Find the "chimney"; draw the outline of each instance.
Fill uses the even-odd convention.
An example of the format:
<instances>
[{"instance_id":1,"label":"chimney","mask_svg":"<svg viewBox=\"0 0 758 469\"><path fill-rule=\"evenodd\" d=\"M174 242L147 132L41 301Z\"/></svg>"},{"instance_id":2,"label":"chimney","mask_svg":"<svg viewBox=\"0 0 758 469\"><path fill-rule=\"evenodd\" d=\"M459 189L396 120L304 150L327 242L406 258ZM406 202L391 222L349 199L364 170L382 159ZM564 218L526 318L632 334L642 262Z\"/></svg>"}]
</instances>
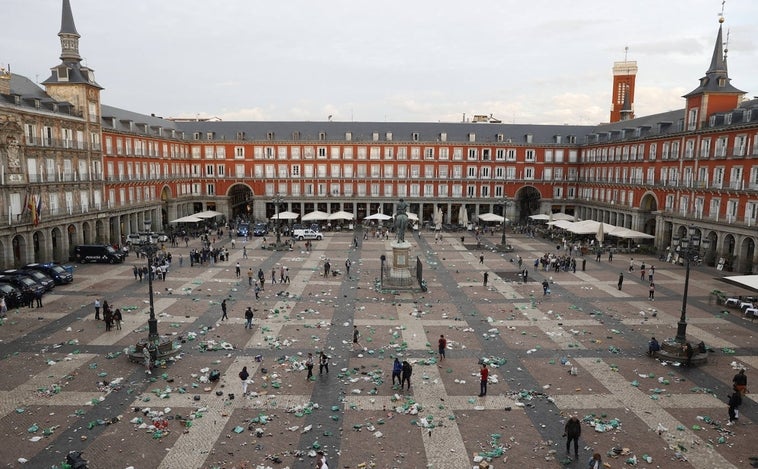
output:
<instances>
[{"instance_id":1,"label":"chimney","mask_svg":"<svg viewBox=\"0 0 758 469\"><path fill-rule=\"evenodd\" d=\"M11 76L10 67L6 68L0 66L0 95L10 95L10 86Z\"/></svg>"}]
</instances>

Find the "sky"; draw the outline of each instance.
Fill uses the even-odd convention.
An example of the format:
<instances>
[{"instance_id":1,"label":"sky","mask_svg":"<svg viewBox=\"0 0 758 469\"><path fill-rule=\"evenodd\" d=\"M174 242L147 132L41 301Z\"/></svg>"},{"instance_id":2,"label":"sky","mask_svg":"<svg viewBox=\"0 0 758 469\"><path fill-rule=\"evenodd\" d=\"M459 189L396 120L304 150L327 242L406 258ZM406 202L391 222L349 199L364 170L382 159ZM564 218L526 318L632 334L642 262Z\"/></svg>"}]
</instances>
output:
<instances>
[{"instance_id":1,"label":"sky","mask_svg":"<svg viewBox=\"0 0 758 469\"><path fill-rule=\"evenodd\" d=\"M694 89L710 64L723 2L714 0L534 0L526 2L507 0L385 0L377 3L360 0L295 0L273 1L241 0L132 0L127 1L71 0L75 23L80 36L79 51L103 88L102 103L135 112L166 117L216 117L226 120L279 121L353 121L404 122L459 122L476 114L490 115L509 124L595 124L609 121L613 62L626 59L638 62L634 114L640 116L684 108L682 95ZM0 31L0 64L11 66L12 71L41 83L50 75L49 69L59 63L61 0L3 0L5 21ZM731 0L724 5L724 38L729 30L728 63L731 83L751 98L758 93L758 48L754 27L758 14L756 0Z\"/></svg>"}]
</instances>

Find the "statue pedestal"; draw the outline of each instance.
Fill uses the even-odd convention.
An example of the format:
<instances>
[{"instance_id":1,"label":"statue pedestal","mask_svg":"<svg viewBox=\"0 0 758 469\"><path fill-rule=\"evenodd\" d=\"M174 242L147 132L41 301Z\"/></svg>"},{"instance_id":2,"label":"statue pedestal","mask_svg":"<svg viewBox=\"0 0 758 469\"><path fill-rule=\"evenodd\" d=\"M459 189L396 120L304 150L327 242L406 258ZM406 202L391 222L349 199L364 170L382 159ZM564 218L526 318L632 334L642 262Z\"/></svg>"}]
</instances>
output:
<instances>
[{"instance_id":1,"label":"statue pedestal","mask_svg":"<svg viewBox=\"0 0 758 469\"><path fill-rule=\"evenodd\" d=\"M391 243L392 251L392 260L389 271L389 275L385 283L389 286L394 288L413 287L415 280L411 274L410 263L410 252L411 244L407 242L401 242L395 241Z\"/></svg>"}]
</instances>

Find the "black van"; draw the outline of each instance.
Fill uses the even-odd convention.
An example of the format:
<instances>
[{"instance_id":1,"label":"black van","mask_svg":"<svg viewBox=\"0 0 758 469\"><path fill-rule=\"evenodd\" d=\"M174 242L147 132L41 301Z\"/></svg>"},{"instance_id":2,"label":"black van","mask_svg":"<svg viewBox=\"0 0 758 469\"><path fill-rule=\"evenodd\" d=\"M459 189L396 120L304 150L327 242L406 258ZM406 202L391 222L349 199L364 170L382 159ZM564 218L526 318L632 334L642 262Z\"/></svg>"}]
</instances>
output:
<instances>
[{"instance_id":1,"label":"black van","mask_svg":"<svg viewBox=\"0 0 758 469\"><path fill-rule=\"evenodd\" d=\"M74 258L77 262L82 263L94 262L101 263L109 263L111 264L123 262L124 258L123 252L116 251L111 245L79 245L75 247Z\"/></svg>"},{"instance_id":2,"label":"black van","mask_svg":"<svg viewBox=\"0 0 758 469\"><path fill-rule=\"evenodd\" d=\"M21 291L10 283L0 283L0 297L4 297L6 302L6 306L10 309L19 307L22 305L23 297Z\"/></svg>"}]
</instances>

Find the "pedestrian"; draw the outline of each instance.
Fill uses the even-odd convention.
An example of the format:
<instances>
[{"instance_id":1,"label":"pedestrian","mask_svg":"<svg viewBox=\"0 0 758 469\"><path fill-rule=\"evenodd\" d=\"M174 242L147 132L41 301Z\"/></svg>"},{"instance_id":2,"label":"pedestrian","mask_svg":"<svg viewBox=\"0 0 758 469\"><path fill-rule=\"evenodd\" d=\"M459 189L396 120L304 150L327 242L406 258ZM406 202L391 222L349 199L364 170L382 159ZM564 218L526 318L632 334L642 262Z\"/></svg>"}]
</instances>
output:
<instances>
[{"instance_id":1,"label":"pedestrian","mask_svg":"<svg viewBox=\"0 0 758 469\"><path fill-rule=\"evenodd\" d=\"M641 267L640 270L640 281L644 281L645 279L646 269L643 267Z\"/></svg>"},{"instance_id":2,"label":"pedestrian","mask_svg":"<svg viewBox=\"0 0 758 469\"><path fill-rule=\"evenodd\" d=\"M253 272L252 268L249 268L247 274L249 285L250 286L252 286L253 282Z\"/></svg>"},{"instance_id":3,"label":"pedestrian","mask_svg":"<svg viewBox=\"0 0 758 469\"><path fill-rule=\"evenodd\" d=\"M651 340L649 341L648 348L648 355L652 357L653 356L654 356L659 352L661 348L659 343L655 337L651 337Z\"/></svg>"},{"instance_id":4,"label":"pedestrian","mask_svg":"<svg viewBox=\"0 0 758 469\"><path fill-rule=\"evenodd\" d=\"M609 263L613 261L613 254L612 250L609 250L608 259L608 261Z\"/></svg>"},{"instance_id":5,"label":"pedestrian","mask_svg":"<svg viewBox=\"0 0 758 469\"><path fill-rule=\"evenodd\" d=\"M654 282L653 281L655 270L655 266L651 265L649 272L648 278L650 282Z\"/></svg>"},{"instance_id":6,"label":"pedestrian","mask_svg":"<svg viewBox=\"0 0 758 469\"><path fill-rule=\"evenodd\" d=\"M241 263L237 262L235 268L236 278L240 278L241 274L241 269L240 264Z\"/></svg>"},{"instance_id":7,"label":"pedestrian","mask_svg":"<svg viewBox=\"0 0 758 469\"><path fill-rule=\"evenodd\" d=\"M359 344L359 339L360 333L357 327L357 325L354 325L353 334L353 348L355 349L356 345L360 351L361 347L362 349L360 342Z\"/></svg>"},{"instance_id":8,"label":"pedestrian","mask_svg":"<svg viewBox=\"0 0 758 469\"><path fill-rule=\"evenodd\" d=\"M43 293L42 290L39 290L35 292L35 296L36 306L38 308L43 307L42 302Z\"/></svg>"},{"instance_id":9,"label":"pedestrian","mask_svg":"<svg viewBox=\"0 0 758 469\"><path fill-rule=\"evenodd\" d=\"M618 283L618 289L619 291L622 290L622 286L624 278L623 273L621 273L619 274Z\"/></svg>"},{"instance_id":10,"label":"pedestrian","mask_svg":"<svg viewBox=\"0 0 758 469\"><path fill-rule=\"evenodd\" d=\"M151 371L151 357L147 345L145 345L142 349L143 358L145 366L145 370L146 374L152 374Z\"/></svg>"},{"instance_id":11,"label":"pedestrian","mask_svg":"<svg viewBox=\"0 0 758 469\"><path fill-rule=\"evenodd\" d=\"M410 390L411 384L412 366L406 359L402 362L401 385L400 389L403 389L405 383L407 383L407 389Z\"/></svg>"},{"instance_id":12,"label":"pedestrian","mask_svg":"<svg viewBox=\"0 0 758 469\"><path fill-rule=\"evenodd\" d=\"M246 246L243 246L243 259L247 259L248 257L247 250Z\"/></svg>"},{"instance_id":13,"label":"pedestrian","mask_svg":"<svg viewBox=\"0 0 758 469\"><path fill-rule=\"evenodd\" d=\"M633 272L634 268L634 260L632 257L630 260L629 271L630 273Z\"/></svg>"},{"instance_id":14,"label":"pedestrian","mask_svg":"<svg viewBox=\"0 0 758 469\"><path fill-rule=\"evenodd\" d=\"M324 277L328 277L330 270L331 265L329 259L326 259L325 263L324 264Z\"/></svg>"},{"instance_id":15,"label":"pedestrian","mask_svg":"<svg viewBox=\"0 0 758 469\"><path fill-rule=\"evenodd\" d=\"M239 374L239 378L241 379L242 389L242 394L244 397L247 393L247 390L249 382L249 376L250 376L246 366L244 366L242 370Z\"/></svg>"},{"instance_id":16,"label":"pedestrian","mask_svg":"<svg viewBox=\"0 0 758 469\"><path fill-rule=\"evenodd\" d=\"M252 324L254 315L253 312L252 307L248 306L245 312L245 317L246 321L245 328L248 329L252 329Z\"/></svg>"},{"instance_id":17,"label":"pedestrian","mask_svg":"<svg viewBox=\"0 0 758 469\"><path fill-rule=\"evenodd\" d=\"M182 267L183 265L183 256L180 252L179 257L179 267Z\"/></svg>"},{"instance_id":18,"label":"pedestrian","mask_svg":"<svg viewBox=\"0 0 758 469\"><path fill-rule=\"evenodd\" d=\"M113 318L113 314L110 308L104 308L103 314L104 314L103 320L104 318L106 328L105 329L106 331L110 331L112 327Z\"/></svg>"},{"instance_id":19,"label":"pedestrian","mask_svg":"<svg viewBox=\"0 0 758 469\"><path fill-rule=\"evenodd\" d=\"M741 368L737 374L733 378L733 384L734 390L739 392L742 397L746 394L747 378L745 374L745 369Z\"/></svg>"},{"instance_id":20,"label":"pedestrian","mask_svg":"<svg viewBox=\"0 0 758 469\"><path fill-rule=\"evenodd\" d=\"M315 469L329 469L327 463L326 458L323 451L318 451L317 453Z\"/></svg>"},{"instance_id":21,"label":"pedestrian","mask_svg":"<svg viewBox=\"0 0 758 469\"><path fill-rule=\"evenodd\" d=\"M484 256L483 254L479 256L479 264L483 264L484 260Z\"/></svg>"},{"instance_id":22,"label":"pedestrian","mask_svg":"<svg viewBox=\"0 0 758 469\"><path fill-rule=\"evenodd\" d=\"M602 252L599 248L596 253L596 262L601 262L601 258Z\"/></svg>"},{"instance_id":23,"label":"pedestrian","mask_svg":"<svg viewBox=\"0 0 758 469\"><path fill-rule=\"evenodd\" d=\"M0 296L0 317L5 317L7 314L8 306L7 308L7 303L5 299L5 296Z\"/></svg>"},{"instance_id":24,"label":"pedestrian","mask_svg":"<svg viewBox=\"0 0 758 469\"><path fill-rule=\"evenodd\" d=\"M649 299L650 301L654 301L655 291L655 285L652 281L649 286Z\"/></svg>"},{"instance_id":25,"label":"pedestrian","mask_svg":"<svg viewBox=\"0 0 758 469\"><path fill-rule=\"evenodd\" d=\"M527 283L528 279L528 269L524 268L522 272L522 279L524 284Z\"/></svg>"},{"instance_id":26,"label":"pedestrian","mask_svg":"<svg viewBox=\"0 0 758 469\"><path fill-rule=\"evenodd\" d=\"M549 290L549 283L547 279L544 279L542 283L543 291L543 296L545 296L548 294Z\"/></svg>"},{"instance_id":27,"label":"pedestrian","mask_svg":"<svg viewBox=\"0 0 758 469\"><path fill-rule=\"evenodd\" d=\"M138 268L135 264L135 266L133 266L133 271L134 279L137 280L138 278Z\"/></svg>"},{"instance_id":28,"label":"pedestrian","mask_svg":"<svg viewBox=\"0 0 758 469\"><path fill-rule=\"evenodd\" d=\"M254 288L254 291L256 300L260 299L260 286L259 286L256 281L256 284Z\"/></svg>"},{"instance_id":29,"label":"pedestrian","mask_svg":"<svg viewBox=\"0 0 758 469\"><path fill-rule=\"evenodd\" d=\"M261 290L265 290L265 286L264 288L265 282L265 276L262 269L260 267L257 275L261 285Z\"/></svg>"},{"instance_id":30,"label":"pedestrian","mask_svg":"<svg viewBox=\"0 0 758 469\"><path fill-rule=\"evenodd\" d=\"M101 303L99 299L95 299L94 303L95 313L95 318L96 320L100 320L100 315Z\"/></svg>"},{"instance_id":31,"label":"pedestrian","mask_svg":"<svg viewBox=\"0 0 758 469\"><path fill-rule=\"evenodd\" d=\"M690 342L686 342L685 346L683 347L685 358L686 356L685 366L689 367L693 364L691 362L693 355L694 357L694 350Z\"/></svg>"},{"instance_id":32,"label":"pedestrian","mask_svg":"<svg viewBox=\"0 0 758 469\"><path fill-rule=\"evenodd\" d=\"M564 428L564 432L563 436L567 438L566 447L566 452L567 456L570 456L570 449L572 440L574 444L574 451L575 459L578 459L578 441L581 434L581 423L578 417L574 415L569 418L566 423Z\"/></svg>"},{"instance_id":33,"label":"pedestrian","mask_svg":"<svg viewBox=\"0 0 758 469\"><path fill-rule=\"evenodd\" d=\"M728 413L729 421L726 425L734 425L739 418L739 413L738 409L742 402L742 398L740 392L735 390L729 397L728 404Z\"/></svg>"},{"instance_id":34,"label":"pedestrian","mask_svg":"<svg viewBox=\"0 0 758 469\"><path fill-rule=\"evenodd\" d=\"M321 375L324 370L326 370L326 373L329 374L329 368L328 357L323 350L322 352L321 350L319 357L319 374Z\"/></svg>"},{"instance_id":35,"label":"pedestrian","mask_svg":"<svg viewBox=\"0 0 758 469\"><path fill-rule=\"evenodd\" d=\"M345 264L346 269L346 273L349 277L350 273L350 268L352 264L350 258L346 259Z\"/></svg>"},{"instance_id":36,"label":"pedestrian","mask_svg":"<svg viewBox=\"0 0 758 469\"><path fill-rule=\"evenodd\" d=\"M480 392L479 397L484 397L487 393L487 387L489 370L486 363L482 361L480 371Z\"/></svg>"},{"instance_id":37,"label":"pedestrian","mask_svg":"<svg viewBox=\"0 0 758 469\"><path fill-rule=\"evenodd\" d=\"M120 308L116 308L113 314L113 319L115 323L116 327L117 330L121 330L121 322L123 318Z\"/></svg>"},{"instance_id":38,"label":"pedestrian","mask_svg":"<svg viewBox=\"0 0 758 469\"><path fill-rule=\"evenodd\" d=\"M447 343L447 341L444 335L440 335L440 337L438 341L438 350L440 361L444 360L445 358Z\"/></svg>"},{"instance_id":39,"label":"pedestrian","mask_svg":"<svg viewBox=\"0 0 758 469\"><path fill-rule=\"evenodd\" d=\"M488 272L485 271L483 274L483 286L486 287L487 287L488 279L489 275Z\"/></svg>"},{"instance_id":40,"label":"pedestrian","mask_svg":"<svg viewBox=\"0 0 758 469\"><path fill-rule=\"evenodd\" d=\"M285 266L281 265L283 266L280 266L280 278L279 280L281 284L284 284L285 282Z\"/></svg>"},{"instance_id":41,"label":"pedestrian","mask_svg":"<svg viewBox=\"0 0 758 469\"><path fill-rule=\"evenodd\" d=\"M403 367L402 364L396 356L393 363L392 376L392 383L394 388L396 380L398 385L402 383L401 379L401 375Z\"/></svg>"},{"instance_id":42,"label":"pedestrian","mask_svg":"<svg viewBox=\"0 0 758 469\"><path fill-rule=\"evenodd\" d=\"M305 366L307 370L307 375L306 380L311 380L311 379L313 375L314 361L312 353L309 352L306 359L305 364Z\"/></svg>"},{"instance_id":43,"label":"pedestrian","mask_svg":"<svg viewBox=\"0 0 758 469\"><path fill-rule=\"evenodd\" d=\"M271 274L271 283L273 284L277 283L276 278L276 268L274 267L272 267Z\"/></svg>"},{"instance_id":44,"label":"pedestrian","mask_svg":"<svg viewBox=\"0 0 758 469\"><path fill-rule=\"evenodd\" d=\"M227 312L227 308L226 299L223 299L221 303L222 314L221 321L228 319Z\"/></svg>"},{"instance_id":45,"label":"pedestrian","mask_svg":"<svg viewBox=\"0 0 758 469\"><path fill-rule=\"evenodd\" d=\"M594 453L588 464L588 469L603 469L603 465L602 460L600 453Z\"/></svg>"},{"instance_id":46,"label":"pedestrian","mask_svg":"<svg viewBox=\"0 0 758 469\"><path fill-rule=\"evenodd\" d=\"M288 285L290 282L289 270L288 267L285 267L285 281Z\"/></svg>"}]
</instances>

